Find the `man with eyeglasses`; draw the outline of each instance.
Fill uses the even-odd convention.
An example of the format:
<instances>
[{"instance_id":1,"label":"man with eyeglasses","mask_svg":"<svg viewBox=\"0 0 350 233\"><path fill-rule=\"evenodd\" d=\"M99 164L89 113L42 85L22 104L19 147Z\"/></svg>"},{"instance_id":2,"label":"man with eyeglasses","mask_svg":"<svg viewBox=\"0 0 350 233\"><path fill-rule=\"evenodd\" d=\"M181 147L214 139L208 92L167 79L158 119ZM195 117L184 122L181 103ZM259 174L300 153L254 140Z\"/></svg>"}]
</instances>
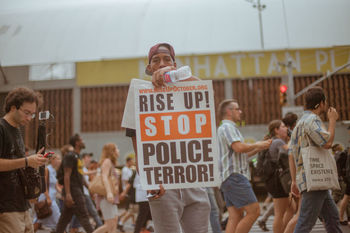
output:
<instances>
[{"instance_id":1,"label":"man with eyeglasses","mask_svg":"<svg viewBox=\"0 0 350 233\"><path fill-rule=\"evenodd\" d=\"M222 123L217 131L217 135L219 144L220 164L220 169L223 182L221 187L229 214L229 216L225 233L232 233L236 232L243 233L248 233L254 223L260 214L260 208L250 182L249 183L250 175L248 157L253 155L262 150L269 148L272 140L260 141L251 144L245 143L243 137L235 124L241 121L241 116L242 112L240 109L237 101L232 99L228 99L221 102L219 106L219 112Z\"/></svg>"},{"instance_id":2,"label":"man with eyeglasses","mask_svg":"<svg viewBox=\"0 0 350 233\"><path fill-rule=\"evenodd\" d=\"M28 210L30 206L28 201L24 197L24 191L21 185L20 179L18 175L18 169L28 167L38 168L40 166L45 164L47 160L41 153L43 149L36 154L25 156L25 147L20 129L20 126L28 125L30 121L34 118L38 102L38 98L36 94L33 90L26 88L16 88L9 93L5 99L4 109L6 114L0 121L0 185L1 189L0 196L0 233L25 232L25 233L34 232L33 227L32 220Z\"/></svg>"}]
</instances>

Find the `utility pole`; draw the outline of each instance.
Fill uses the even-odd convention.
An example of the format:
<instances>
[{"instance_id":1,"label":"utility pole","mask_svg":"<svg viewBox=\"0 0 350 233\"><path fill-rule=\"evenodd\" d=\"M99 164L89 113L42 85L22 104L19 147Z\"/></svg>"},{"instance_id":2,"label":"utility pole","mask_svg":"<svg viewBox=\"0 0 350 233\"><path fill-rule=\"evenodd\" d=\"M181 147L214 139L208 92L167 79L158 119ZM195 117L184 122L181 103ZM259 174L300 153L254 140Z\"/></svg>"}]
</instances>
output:
<instances>
[{"instance_id":1,"label":"utility pole","mask_svg":"<svg viewBox=\"0 0 350 233\"><path fill-rule=\"evenodd\" d=\"M288 76L288 81L287 98L287 102L290 106L294 106L295 105L294 98L295 93L294 89L294 85L293 68L293 63L291 59L290 58L287 62L286 68Z\"/></svg>"},{"instance_id":2,"label":"utility pole","mask_svg":"<svg viewBox=\"0 0 350 233\"><path fill-rule=\"evenodd\" d=\"M258 11L259 26L260 32L260 37L261 49L264 49L264 43L263 28L262 17L262 13L261 13L266 7L266 5L262 4L261 5L261 0L245 0L248 2L253 4L253 7L257 9Z\"/></svg>"},{"instance_id":3,"label":"utility pole","mask_svg":"<svg viewBox=\"0 0 350 233\"><path fill-rule=\"evenodd\" d=\"M259 22L260 36L261 48L264 49L264 41L263 28L262 17L262 13L261 13L266 7L266 5L260 3L260 0L257 0L257 1L256 5L254 2L253 7L256 8L258 11Z\"/></svg>"},{"instance_id":4,"label":"utility pole","mask_svg":"<svg viewBox=\"0 0 350 233\"><path fill-rule=\"evenodd\" d=\"M295 95L294 86L293 67L293 63L291 59L290 58L285 62L279 62L278 64L281 66L285 67L287 72L287 80L288 78L287 85L287 102L288 106L295 106Z\"/></svg>"},{"instance_id":5,"label":"utility pole","mask_svg":"<svg viewBox=\"0 0 350 233\"><path fill-rule=\"evenodd\" d=\"M5 85L8 84L8 81L3 69L0 63L0 71L4 80L4 83Z\"/></svg>"}]
</instances>

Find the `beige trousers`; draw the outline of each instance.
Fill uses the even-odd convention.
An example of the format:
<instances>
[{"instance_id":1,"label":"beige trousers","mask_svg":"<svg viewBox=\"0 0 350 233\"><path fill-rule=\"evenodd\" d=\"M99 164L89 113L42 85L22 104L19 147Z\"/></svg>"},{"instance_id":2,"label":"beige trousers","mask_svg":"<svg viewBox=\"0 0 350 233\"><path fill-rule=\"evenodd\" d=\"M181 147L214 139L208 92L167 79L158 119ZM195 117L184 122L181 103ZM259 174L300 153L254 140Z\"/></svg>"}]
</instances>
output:
<instances>
[{"instance_id":1,"label":"beige trousers","mask_svg":"<svg viewBox=\"0 0 350 233\"><path fill-rule=\"evenodd\" d=\"M34 233L32 219L28 210L24 212L10 212L0 213L0 233Z\"/></svg>"}]
</instances>

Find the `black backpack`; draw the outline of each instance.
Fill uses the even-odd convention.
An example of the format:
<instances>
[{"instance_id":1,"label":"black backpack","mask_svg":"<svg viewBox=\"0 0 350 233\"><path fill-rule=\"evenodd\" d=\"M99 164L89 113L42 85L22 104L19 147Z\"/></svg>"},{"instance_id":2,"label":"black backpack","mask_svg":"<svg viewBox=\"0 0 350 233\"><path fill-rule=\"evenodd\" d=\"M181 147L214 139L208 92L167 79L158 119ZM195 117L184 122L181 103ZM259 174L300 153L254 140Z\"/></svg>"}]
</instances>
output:
<instances>
[{"instance_id":1,"label":"black backpack","mask_svg":"<svg viewBox=\"0 0 350 233\"><path fill-rule=\"evenodd\" d=\"M267 150L260 151L258 154L256 171L257 175L262 178L262 180L266 181L267 180L274 174L276 169L277 169L277 165L276 162L272 161L269 153L269 149L265 149Z\"/></svg>"},{"instance_id":2,"label":"black backpack","mask_svg":"<svg viewBox=\"0 0 350 233\"><path fill-rule=\"evenodd\" d=\"M56 174L56 176L58 184L63 185L64 185L64 170L62 162Z\"/></svg>"},{"instance_id":3,"label":"black backpack","mask_svg":"<svg viewBox=\"0 0 350 233\"><path fill-rule=\"evenodd\" d=\"M128 183L130 184L130 188L127 194L128 198L131 204L132 203L136 203L135 197L136 193L136 191L134 187L134 182L136 174L136 170L133 170L133 174L132 175L129 179Z\"/></svg>"},{"instance_id":4,"label":"black backpack","mask_svg":"<svg viewBox=\"0 0 350 233\"><path fill-rule=\"evenodd\" d=\"M341 178L345 179L347 175L347 166L350 166L347 163L347 158L348 156L346 151L340 151L342 152L338 152L335 154L335 158L337 167L338 177Z\"/></svg>"}]
</instances>

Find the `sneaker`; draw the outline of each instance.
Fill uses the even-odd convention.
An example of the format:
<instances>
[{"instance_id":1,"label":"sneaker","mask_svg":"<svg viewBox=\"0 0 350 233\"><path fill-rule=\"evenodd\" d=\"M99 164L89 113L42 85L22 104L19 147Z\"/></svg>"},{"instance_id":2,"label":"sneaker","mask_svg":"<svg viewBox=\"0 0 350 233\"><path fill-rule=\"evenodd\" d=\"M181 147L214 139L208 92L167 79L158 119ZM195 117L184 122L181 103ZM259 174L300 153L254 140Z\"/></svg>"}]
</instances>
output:
<instances>
[{"instance_id":1,"label":"sneaker","mask_svg":"<svg viewBox=\"0 0 350 233\"><path fill-rule=\"evenodd\" d=\"M125 232L124 227L123 229L123 225L119 224L118 223L117 228L120 232Z\"/></svg>"},{"instance_id":2,"label":"sneaker","mask_svg":"<svg viewBox=\"0 0 350 233\"><path fill-rule=\"evenodd\" d=\"M342 225L346 225L344 226L348 225L348 221L340 221L341 226Z\"/></svg>"},{"instance_id":3,"label":"sneaker","mask_svg":"<svg viewBox=\"0 0 350 233\"><path fill-rule=\"evenodd\" d=\"M264 221L259 220L258 222L258 226L264 231L269 231L269 230L266 226L266 222Z\"/></svg>"}]
</instances>

